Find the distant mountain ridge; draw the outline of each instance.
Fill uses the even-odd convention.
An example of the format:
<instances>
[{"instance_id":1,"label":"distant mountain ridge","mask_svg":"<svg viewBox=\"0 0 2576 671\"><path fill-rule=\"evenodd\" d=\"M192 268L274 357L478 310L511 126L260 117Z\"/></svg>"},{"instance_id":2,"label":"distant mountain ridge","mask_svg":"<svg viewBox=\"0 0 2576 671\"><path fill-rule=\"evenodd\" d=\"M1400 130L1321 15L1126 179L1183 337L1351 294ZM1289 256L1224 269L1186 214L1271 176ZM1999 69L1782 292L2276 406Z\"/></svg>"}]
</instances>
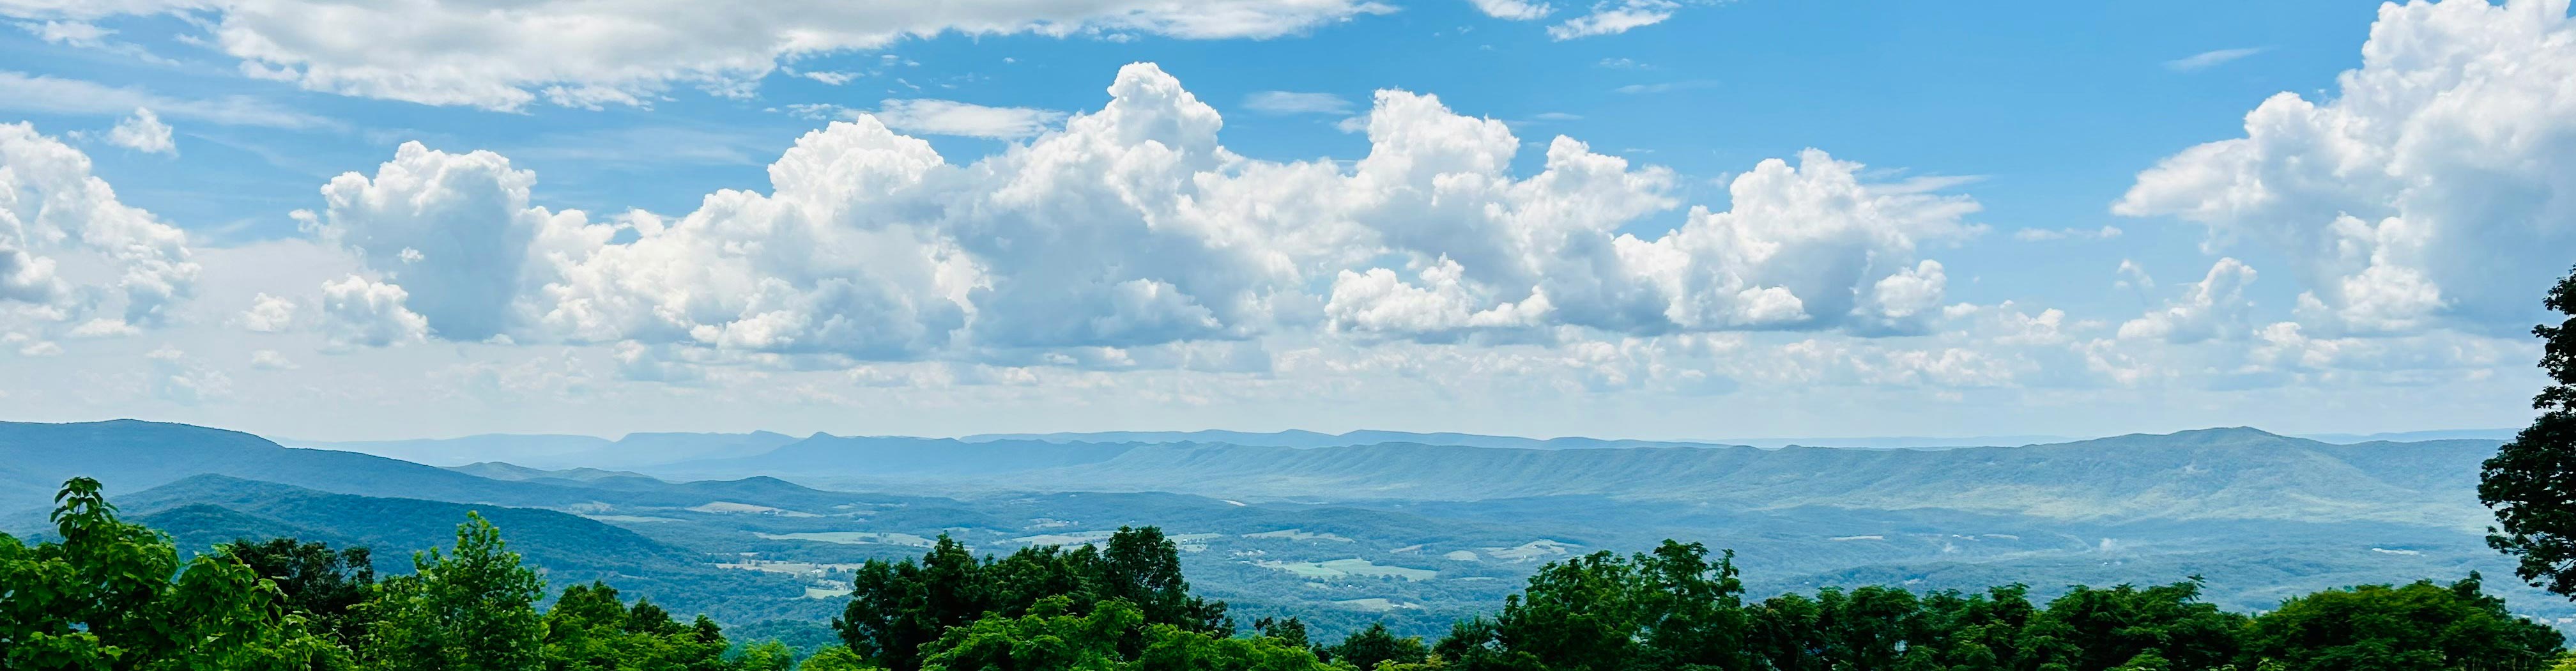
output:
<instances>
[{"instance_id":1,"label":"distant mountain ridge","mask_svg":"<svg viewBox=\"0 0 2576 671\"><path fill-rule=\"evenodd\" d=\"M482 434L454 438L375 441L313 441L286 439L275 440L281 445L372 454L437 466L459 466L471 463L495 461L539 469L598 468L624 468L672 463L691 460L754 455L800 440L792 436L764 431L746 433L634 433L615 440L592 436L547 434Z\"/></svg>"},{"instance_id":2,"label":"distant mountain ridge","mask_svg":"<svg viewBox=\"0 0 2576 671\"><path fill-rule=\"evenodd\" d=\"M2252 519L2372 521L2471 529L2486 522L2473 494L2476 465L2494 449L2494 441L2380 442L2338 445L2236 427L2158 435L2138 434L2047 445L1910 450L1672 446L1573 450L1390 443L1334 447L1253 446L1211 443L1067 443L1001 438L978 442L919 439L813 438L756 457L677 464L644 472L698 478L777 472L824 488L922 488L998 491L1165 491L1219 497L1294 500L1466 500L1587 495L1689 501L1757 509L1804 506L1886 509L1937 508L2066 519Z\"/></svg>"}]
</instances>

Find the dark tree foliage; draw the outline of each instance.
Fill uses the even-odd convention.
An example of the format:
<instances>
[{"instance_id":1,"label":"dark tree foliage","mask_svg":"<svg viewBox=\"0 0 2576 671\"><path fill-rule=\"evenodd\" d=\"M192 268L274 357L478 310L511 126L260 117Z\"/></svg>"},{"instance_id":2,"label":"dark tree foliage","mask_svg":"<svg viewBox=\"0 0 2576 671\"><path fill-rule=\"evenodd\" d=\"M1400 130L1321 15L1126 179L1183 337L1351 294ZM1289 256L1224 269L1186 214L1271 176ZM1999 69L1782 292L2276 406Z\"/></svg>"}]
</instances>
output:
<instances>
[{"instance_id":1,"label":"dark tree foliage","mask_svg":"<svg viewBox=\"0 0 2576 671\"><path fill-rule=\"evenodd\" d=\"M52 519L62 540L30 546L0 532L0 669L55 669L116 670L205 669L293 671L348 668L349 654L337 643L309 633L300 617L285 611L278 588L224 548L197 556L181 571L176 548L161 532L121 521L94 479L75 478L63 485Z\"/></svg>"},{"instance_id":2,"label":"dark tree foliage","mask_svg":"<svg viewBox=\"0 0 2576 671\"><path fill-rule=\"evenodd\" d=\"M1101 548L1044 546L1025 548L1005 557L975 557L960 543L943 535L919 561L869 561L857 569L850 603L833 625L848 646L871 661L894 671L914 671L922 666L921 646L939 640L950 628L966 626L988 616L1020 617L1041 600L1061 596L1074 615L1087 613L1100 602L1115 600L1130 604L1146 624L1172 625L1186 631L1231 635L1234 627L1224 604L1193 597L1179 567L1178 548L1156 527L1122 527Z\"/></svg>"},{"instance_id":3,"label":"dark tree foliage","mask_svg":"<svg viewBox=\"0 0 2576 671\"><path fill-rule=\"evenodd\" d=\"M370 597L376 579L368 548L358 547L336 550L321 542L302 542L292 538L275 538L264 541L237 539L226 547L261 577L274 583L283 595L285 606L292 612L303 614L316 632L328 632L345 644L354 642L364 632L360 622L350 611Z\"/></svg>"},{"instance_id":4,"label":"dark tree foliage","mask_svg":"<svg viewBox=\"0 0 2576 671\"><path fill-rule=\"evenodd\" d=\"M1461 623L1439 651L1472 668L1544 668L1574 671L1607 671L1632 669L1743 668L1745 614L1739 603L1743 588L1729 552L1710 563L1705 546L1667 541L1653 552L1623 558L1605 551L1545 566L1529 580L1526 594L1509 597L1496 618Z\"/></svg>"},{"instance_id":5,"label":"dark tree foliage","mask_svg":"<svg viewBox=\"0 0 2576 671\"><path fill-rule=\"evenodd\" d=\"M1274 638L1290 644L1302 647L1313 647L1308 628L1302 620L1296 617L1279 618L1265 617L1256 620L1253 625L1253 633L1257 636Z\"/></svg>"},{"instance_id":6,"label":"dark tree foliage","mask_svg":"<svg viewBox=\"0 0 2576 671\"><path fill-rule=\"evenodd\" d=\"M2425 580L2401 587L2373 586L2320 592L2287 600L2279 609L2255 619L2244 635L2246 666L2285 671L2432 671L2446 669L2546 669L2564 642L2561 634L2545 625L2514 616L2506 610L2503 600L2482 593L2480 576L2473 574L2446 587Z\"/></svg>"},{"instance_id":7,"label":"dark tree foliage","mask_svg":"<svg viewBox=\"0 0 2576 671\"><path fill-rule=\"evenodd\" d=\"M2540 365L2553 381L2533 399L2541 415L2484 463L2479 492L2481 502L2494 510L2498 523L2487 540L2494 548L2519 557L2518 576L2537 586L2576 600L2576 270L2550 290L2543 302L2548 309L2567 317L2558 325L2537 325L2532 332L2544 342Z\"/></svg>"},{"instance_id":8,"label":"dark tree foliage","mask_svg":"<svg viewBox=\"0 0 2576 671\"><path fill-rule=\"evenodd\" d=\"M1397 637L1382 623L1374 623L1369 627L1352 634L1339 643L1325 648L1326 660L1345 663L1362 670L1374 670L1381 662L1416 663L1425 661L1429 655L1429 647L1418 637Z\"/></svg>"}]
</instances>

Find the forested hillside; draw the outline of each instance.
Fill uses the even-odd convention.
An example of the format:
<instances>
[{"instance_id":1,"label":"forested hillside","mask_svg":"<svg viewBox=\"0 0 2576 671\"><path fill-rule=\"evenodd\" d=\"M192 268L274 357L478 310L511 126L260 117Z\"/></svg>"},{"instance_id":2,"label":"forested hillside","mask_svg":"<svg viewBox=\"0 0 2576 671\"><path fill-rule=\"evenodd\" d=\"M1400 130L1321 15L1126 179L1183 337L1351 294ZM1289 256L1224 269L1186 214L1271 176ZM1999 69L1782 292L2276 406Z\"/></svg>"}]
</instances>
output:
<instances>
[{"instance_id":1,"label":"forested hillside","mask_svg":"<svg viewBox=\"0 0 2576 671\"><path fill-rule=\"evenodd\" d=\"M2202 599L2233 611L2269 609L2285 597L2337 587L2469 574L2510 575L2513 564L2485 546L2474 487L2477 461L2494 446L2475 442L2324 444L2238 428L2016 448L1917 450L1694 448L1529 449L1403 444L1298 449L1214 444L1057 444L1041 440L810 439L774 448L758 471L830 486L830 473L873 472L876 484L815 487L738 471L728 480L677 481L668 470L544 469L492 462L443 469L365 454L280 447L240 433L182 425L112 422L80 425L0 424L0 465L22 493L0 500L0 530L41 536L60 478L95 476L139 518L166 527L192 550L235 537L291 536L380 547L424 547L443 535L463 505L543 522L509 525L555 588L602 577L630 595L703 611L732 626L778 619L820 621L862 562L915 555L944 533L980 553L1100 541L1124 525L1170 530L1198 589L1250 617L1293 615L1330 630L1383 622L1402 635L1439 635L1452 621L1486 611L1547 561L1684 537L1738 550L1749 590L1766 593L1884 584L1969 591L2019 581L2047 600L2070 586L2204 577ZM2488 585L2524 615L2576 624L2576 607L2511 579ZM565 549L613 535L652 543L638 559ZM376 567L390 575L409 570L401 554L381 554Z\"/></svg>"},{"instance_id":2,"label":"forested hillside","mask_svg":"<svg viewBox=\"0 0 2576 671\"><path fill-rule=\"evenodd\" d=\"M2151 586L2076 587L2053 599L2034 601L2020 584L1967 592L1873 586L1761 597L1746 590L1732 552L1667 540L1645 553L1596 552L1547 563L1489 614L1463 619L1437 638L1401 637L1378 625L1345 633L1317 631L1296 616L1240 620L1224 604L1194 594L1180 562L1180 543L1155 527L1122 528L1096 544L1035 546L981 558L944 536L917 559L866 562L857 569L830 641L804 647L728 640L721 625L702 615L691 620L599 581L551 590L485 515L467 511L450 544L414 554L410 573L379 580L360 554L303 539L245 539L211 546L184 562L168 534L121 519L95 481L74 478L51 515L57 540L33 544L0 534L0 664L8 668L404 669L686 669L703 671L1053 669L1331 670L1966 669L2150 670L2564 669L2562 633L2512 614L2475 573L2453 581L2363 586L2296 596L2259 615L2231 612L2200 601L2198 580ZM629 538L622 554L652 555ZM516 517L541 526L544 515Z\"/></svg>"}]
</instances>

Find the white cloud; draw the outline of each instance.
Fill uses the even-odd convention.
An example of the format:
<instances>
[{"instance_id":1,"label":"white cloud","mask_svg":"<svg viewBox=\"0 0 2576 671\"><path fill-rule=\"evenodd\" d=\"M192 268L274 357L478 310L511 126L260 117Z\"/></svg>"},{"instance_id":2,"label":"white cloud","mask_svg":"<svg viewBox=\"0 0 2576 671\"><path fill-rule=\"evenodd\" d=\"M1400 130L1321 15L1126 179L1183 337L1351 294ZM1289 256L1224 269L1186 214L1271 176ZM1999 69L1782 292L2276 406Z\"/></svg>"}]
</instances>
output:
<instances>
[{"instance_id":1,"label":"white cloud","mask_svg":"<svg viewBox=\"0 0 2576 671\"><path fill-rule=\"evenodd\" d=\"M1972 200L1930 193L1943 184L1862 182L1858 166L1810 150L1794 164L1768 160L1734 180L1731 211L1691 210L1674 232L1644 240L1617 231L1674 207L1673 175L1556 138L1537 176L1509 174L1521 142L1503 122L1455 114L1430 96L1383 90L1365 122L1372 150L1358 163L1253 161L1219 145L1219 115L1151 64L1122 68L1102 109L1068 117L1063 128L969 165L950 165L929 146L866 114L805 135L770 167L771 192L719 191L683 217L631 212L601 222L580 211L552 211L529 204L535 177L494 153L447 154L409 143L372 176L346 174L325 187L325 211L306 215L324 240L356 251L387 291L402 291L429 333L451 341L622 343L628 377L672 375L641 360L730 353L694 361L806 368L936 358L1116 368L1191 360L1180 349L1324 327L1370 339L1452 340L1473 333L1575 328L1641 334L1739 329L1842 329L1866 334L1916 332L1933 314L1946 282L1940 264L1919 258L1920 246L1973 236ZM1373 266L1373 261L1407 258L1409 274Z\"/></svg>"},{"instance_id":2,"label":"white cloud","mask_svg":"<svg viewBox=\"0 0 2576 671\"><path fill-rule=\"evenodd\" d=\"M342 349L359 346L378 347L422 341L429 335L430 324L424 316L409 309L405 304L410 295L402 288L352 275L339 281L322 284L321 310L323 330L330 345Z\"/></svg>"},{"instance_id":3,"label":"white cloud","mask_svg":"<svg viewBox=\"0 0 2576 671\"><path fill-rule=\"evenodd\" d=\"M1351 102L1335 94L1276 91L1262 91L1247 95L1242 104L1245 109L1258 113L1280 115L1305 114L1326 114L1339 115L1348 114L1351 108Z\"/></svg>"},{"instance_id":4,"label":"white cloud","mask_svg":"<svg viewBox=\"0 0 2576 671\"><path fill-rule=\"evenodd\" d=\"M30 21L18 23L21 28L49 43L95 48L103 45L105 38L115 32L84 21Z\"/></svg>"},{"instance_id":5,"label":"white cloud","mask_svg":"<svg viewBox=\"0 0 2576 671\"><path fill-rule=\"evenodd\" d=\"M669 3L640 0L538 0L501 7L451 0L355 5L318 0L132 0L127 2L0 4L0 14L39 19L91 19L122 14L189 13L207 22L212 43L253 76L290 81L311 90L433 104L517 110L537 101L569 106L644 105L677 83L725 95L746 95L782 62L822 54L883 48L906 38L952 33L983 35L1117 36L1148 34L1187 39L1269 38L1297 33L1355 17L1392 12L1391 6L1363 0L1069 0L1034 3L1015 0L910 0L858 3L803 1L726 4Z\"/></svg>"},{"instance_id":6,"label":"white cloud","mask_svg":"<svg viewBox=\"0 0 2576 671\"><path fill-rule=\"evenodd\" d=\"M2159 339L2179 344L2187 344L2213 339L2237 339L2252 335L2251 310L2252 304L2244 295L2246 287L2254 281L2257 274L2254 269L2233 258L2224 258L2213 265L2201 282L2188 285L2183 295L2171 301L2164 307L2122 324L2117 332L2122 339Z\"/></svg>"},{"instance_id":7,"label":"white cloud","mask_svg":"<svg viewBox=\"0 0 2576 671\"><path fill-rule=\"evenodd\" d=\"M240 322L246 330L264 333L274 333L286 331L293 324L298 305L292 300L263 293L255 294L251 307L239 316Z\"/></svg>"},{"instance_id":8,"label":"white cloud","mask_svg":"<svg viewBox=\"0 0 2576 671\"><path fill-rule=\"evenodd\" d=\"M192 260L185 233L142 210L121 204L109 184L90 173L90 159L78 150L22 124L0 124L0 306L13 301L33 310L42 321L69 322L114 308L116 315L94 317L122 325L121 331L164 323L168 308L191 295L199 268Z\"/></svg>"},{"instance_id":9,"label":"white cloud","mask_svg":"<svg viewBox=\"0 0 2576 671\"><path fill-rule=\"evenodd\" d=\"M1356 332L1393 334L1404 337L1440 340L1469 330L1524 329L1542 325L1551 308L1545 293L1535 293L1523 300L1480 307L1492 301L1475 295L1462 283L1463 267L1445 257L1419 271L1419 277L1429 288L1419 288L1404 282L1390 269L1372 268L1363 273L1341 270L1333 285L1325 310L1334 328Z\"/></svg>"},{"instance_id":10,"label":"white cloud","mask_svg":"<svg viewBox=\"0 0 2576 671\"><path fill-rule=\"evenodd\" d=\"M164 123L149 109L137 108L131 116L119 122L108 134L108 141L112 144L141 152L177 155L171 127Z\"/></svg>"},{"instance_id":11,"label":"white cloud","mask_svg":"<svg viewBox=\"0 0 2576 671\"><path fill-rule=\"evenodd\" d=\"M1491 17L1508 20L1533 20L1544 17L1553 11L1553 6L1543 2L1527 2L1523 0L1469 0L1478 10Z\"/></svg>"},{"instance_id":12,"label":"white cloud","mask_svg":"<svg viewBox=\"0 0 2576 671\"><path fill-rule=\"evenodd\" d=\"M796 73L796 76L833 86L843 85L860 77L859 73L831 71L804 71Z\"/></svg>"},{"instance_id":13,"label":"white cloud","mask_svg":"<svg viewBox=\"0 0 2576 671\"><path fill-rule=\"evenodd\" d=\"M1668 19L1683 5L1675 0L1605 0L1594 4L1590 13L1547 28L1551 38L1561 41L1587 37L1623 33L1631 29L1658 24Z\"/></svg>"},{"instance_id":14,"label":"white cloud","mask_svg":"<svg viewBox=\"0 0 2576 671\"><path fill-rule=\"evenodd\" d=\"M132 88L112 87L92 82L0 70L0 110L35 113L110 116L128 114L145 107L170 116L219 124L284 128L303 128L332 125L329 120L242 95L210 99L175 99Z\"/></svg>"},{"instance_id":15,"label":"white cloud","mask_svg":"<svg viewBox=\"0 0 2576 671\"><path fill-rule=\"evenodd\" d=\"M991 107L938 99L891 99L882 101L874 116L890 128L913 133L1004 139L1017 139L1031 137L1043 132L1065 118L1066 113L1050 110L1010 107Z\"/></svg>"},{"instance_id":16,"label":"white cloud","mask_svg":"<svg viewBox=\"0 0 2576 671\"><path fill-rule=\"evenodd\" d=\"M2576 248L2576 88L2576 27L2570 27L2565 0L2515 0L2503 6L2472 0L2384 5L2362 52L2362 66L2338 76L2335 96L2316 102L2288 92L2272 96L2245 117L2245 137L2191 147L2146 170L2113 210L2131 216L2172 215L2207 226L2213 248L2249 242L2286 254L2305 291L2299 300L2302 324L2318 334L2402 334L2450 324L2499 335L2524 330L2539 313L2534 297L2567 269L2565 250Z\"/></svg>"},{"instance_id":17,"label":"white cloud","mask_svg":"<svg viewBox=\"0 0 2576 671\"><path fill-rule=\"evenodd\" d=\"M2191 72L2205 69L2261 53L2267 48L2237 48L2212 50L2165 62L2165 67L2178 72Z\"/></svg>"}]
</instances>

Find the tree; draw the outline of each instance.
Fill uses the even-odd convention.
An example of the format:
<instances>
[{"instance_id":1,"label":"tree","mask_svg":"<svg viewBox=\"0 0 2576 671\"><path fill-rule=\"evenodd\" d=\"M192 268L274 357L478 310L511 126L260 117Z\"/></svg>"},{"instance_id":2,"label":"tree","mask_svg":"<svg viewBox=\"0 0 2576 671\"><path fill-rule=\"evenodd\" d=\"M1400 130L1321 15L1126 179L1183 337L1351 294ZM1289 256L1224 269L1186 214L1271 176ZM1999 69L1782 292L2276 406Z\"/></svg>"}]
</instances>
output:
<instances>
[{"instance_id":1,"label":"tree","mask_svg":"<svg viewBox=\"0 0 2576 671\"><path fill-rule=\"evenodd\" d=\"M2314 593L2285 601L2280 608L2256 618L2245 631L2245 658L2241 668L2278 668L2287 671L2400 671L2454 669L2534 669L2557 656L2564 637L2549 627L2508 613L2502 599L2483 594L2480 575L2473 574L2444 588L2426 580L2401 587L2373 585Z\"/></svg>"},{"instance_id":2,"label":"tree","mask_svg":"<svg viewBox=\"0 0 2576 671\"><path fill-rule=\"evenodd\" d=\"M1381 622L1371 624L1368 628L1352 634L1339 643L1325 648L1330 659L1347 663L1363 671L1374 669L1382 662L1415 663L1424 661L1429 655L1428 646L1418 637L1397 637Z\"/></svg>"},{"instance_id":3,"label":"tree","mask_svg":"<svg viewBox=\"0 0 2576 671\"><path fill-rule=\"evenodd\" d=\"M272 581L283 594L285 607L306 617L314 631L330 633L343 644L354 643L363 635L363 624L350 611L371 597L376 577L368 547L357 547L335 550L327 544L280 537L256 542L241 538L227 545L229 553L243 561L262 578Z\"/></svg>"},{"instance_id":4,"label":"tree","mask_svg":"<svg viewBox=\"0 0 2576 671\"><path fill-rule=\"evenodd\" d=\"M1178 547L1154 527L1122 527L1105 542L1105 548L1042 546L1024 548L1005 557L977 559L964 545L944 535L917 561L885 562L871 559L855 571L851 600L832 624L852 652L894 671L914 671L922 666L921 646L940 639L949 631L993 615L1015 617L1029 613L1034 604L1061 597L1067 613L1082 615L1104 601L1121 600L1135 609L1147 624L1171 624L1188 630L1230 635L1233 627L1224 604L1192 596L1180 569Z\"/></svg>"},{"instance_id":5,"label":"tree","mask_svg":"<svg viewBox=\"0 0 2576 671\"><path fill-rule=\"evenodd\" d=\"M2237 658L2237 632L2245 625L2245 616L2222 611L2198 599L2200 584L2197 577L2188 582L2142 588L2124 584L2107 589L2078 586L2048 604L2024 631L2026 661L2038 662L2039 668L2102 669L2124 666L2184 670L2218 669ZM2148 660L2160 666L2140 666Z\"/></svg>"},{"instance_id":6,"label":"tree","mask_svg":"<svg viewBox=\"0 0 2576 671\"><path fill-rule=\"evenodd\" d=\"M1464 664L1516 666L1532 663L1572 671L1743 667L1745 616L1739 604L1743 589L1729 552L1710 563L1705 545L1667 541L1654 551L1622 558L1606 551L1546 565L1529 579L1525 594L1510 596L1491 624L1463 624L1444 645Z\"/></svg>"},{"instance_id":7,"label":"tree","mask_svg":"<svg viewBox=\"0 0 2576 671\"><path fill-rule=\"evenodd\" d=\"M497 529L477 513L468 512L468 522L459 525L454 550L444 553L434 549L414 554L415 574L382 581L375 597L360 610L371 622L360 650L362 659L375 668L409 671L530 671L543 667L544 623L533 604L543 595L543 582L534 571L521 565L521 556L507 551Z\"/></svg>"},{"instance_id":8,"label":"tree","mask_svg":"<svg viewBox=\"0 0 2576 671\"><path fill-rule=\"evenodd\" d=\"M732 667L738 671L788 671L795 666L794 650L781 641L771 639L745 645L732 660Z\"/></svg>"},{"instance_id":9,"label":"tree","mask_svg":"<svg viewBox=\"0 0 2576 671\"><path fill-rule=\"evenodd\" d=\"M96 480L76 477L63 485L52 519L62 540L29 547L8 534L0 534L0 669L235 669L274 671L341 668L348 661L344 649L307 631L301 617L287 613L280 590L223 546L196 558L180 573L175 548L159 531L119 521Z\"/></svg>"},{"instance_id":10,"label":"tree","mask_svg":"<svg viewBox=\"0 0 2576 671\"><path fill-rule=\"evenodd\" d=\"M2490 529L2489 545L2519 558L2516 575L2535 585L2576 600L2576 271L2572 271L2545 296L2543 306L2567 317L2559 325L2536 325L2532 333L2544 342L2540 365L2553 381L2536 396L2532 405L2542 414L2483 464L2479 494L2481 502L2494 510L2499 525Z\"/></svg>"},{"instance_id":11,"label":"tree","mask_svg":"<svg viewBox=\"0 0 2576 671\"><path fill-rule=\"evenodd\" d=\"M867 659L846 646L828 646L802 661L796 666L797 671L867 671L879 668L869 663Z\"/></svg>"}]
</instances>

